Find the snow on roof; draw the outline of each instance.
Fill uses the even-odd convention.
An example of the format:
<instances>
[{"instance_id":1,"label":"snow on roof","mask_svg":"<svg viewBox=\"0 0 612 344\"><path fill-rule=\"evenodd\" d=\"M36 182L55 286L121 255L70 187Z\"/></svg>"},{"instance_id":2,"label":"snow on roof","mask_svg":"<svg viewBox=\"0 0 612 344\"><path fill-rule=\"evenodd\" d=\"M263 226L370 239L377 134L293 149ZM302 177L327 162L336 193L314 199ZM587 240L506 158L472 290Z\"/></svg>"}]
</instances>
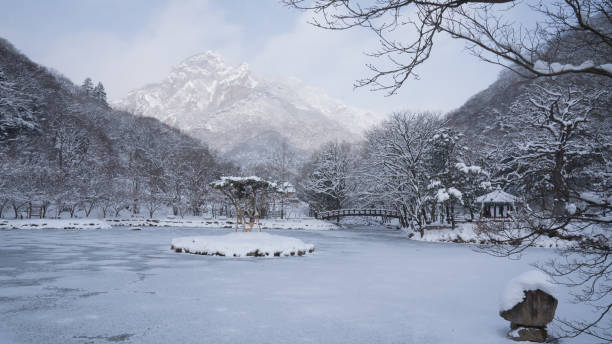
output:
<instances>
[{"instance_id":1,"label":"snow on roof","mask_svg":"<svg viewBox=\"0 0 612 344\"><path fill-rule=\"evenodd\" d=\"M264 182L262 179L256 176L244 177L227 176L223 176L218 180L212 182L211 185L214 187L223 187L227 186L231 184L247 184L251 183Z\"/></svg>"},{"instance_id":2,"label":"snow on roof","mask_svg":"<svg viewBox=\"0 0 612 344\"><path fill-rule=\"evenodd\" d=\"M512 203L516 202L520 199L515 196L505 192L498 187L497 189L487 194L480 196L476 199L476 202L481 203Z\"/></svg>"},{"instance_id":3,"label":"snow on roof","mask_svg":"<svg viewBox=\"0 0 612 344\"><path fill-rule=\"evenodd\" d=\"M503 311L511 309L516 305L523 301L525 297L525 291L534 290L540 290L554 296L555 291L554 286L551 281L550 277L541 271L537 270L531 270L520 275L511 280L506 287L503 294L501 295L500 304L500 311Z\"/></svg>"},{"instance_id":4,"label":"snow on roof","mask_svg":"<svg viewBox=\"0 0 612 344\"><path fill-rule=\"evenodd\" d=\"M287 182L284 182L277 186L277 190L280 192L285 193L295 193L296 191L295 187L291 183Z\"/></svg>"}]
</instances>

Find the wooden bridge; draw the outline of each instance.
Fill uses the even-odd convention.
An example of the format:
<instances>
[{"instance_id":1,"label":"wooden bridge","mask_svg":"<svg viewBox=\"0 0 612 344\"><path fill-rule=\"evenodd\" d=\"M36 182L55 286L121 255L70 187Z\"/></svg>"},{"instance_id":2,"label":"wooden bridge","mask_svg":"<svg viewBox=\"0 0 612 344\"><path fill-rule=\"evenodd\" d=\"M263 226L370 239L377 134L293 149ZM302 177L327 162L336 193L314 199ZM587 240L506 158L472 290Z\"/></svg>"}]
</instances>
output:
<instances>
[{"instance_id":1,"label":"wooden bridge","mask_svg":"<svg viewBox=\"0 0 612 344\"><path fill-rule=\"evenodd\" d=\"M325 220L334 219L338 220L342 217L349 216L373 216L377 217L379 216L384 219L391 218L400 218L401 216L400 212L395 210L381 209L341 209L339 210L323 211L315 214L315 218Z\"/></svg>"}]
</instances>

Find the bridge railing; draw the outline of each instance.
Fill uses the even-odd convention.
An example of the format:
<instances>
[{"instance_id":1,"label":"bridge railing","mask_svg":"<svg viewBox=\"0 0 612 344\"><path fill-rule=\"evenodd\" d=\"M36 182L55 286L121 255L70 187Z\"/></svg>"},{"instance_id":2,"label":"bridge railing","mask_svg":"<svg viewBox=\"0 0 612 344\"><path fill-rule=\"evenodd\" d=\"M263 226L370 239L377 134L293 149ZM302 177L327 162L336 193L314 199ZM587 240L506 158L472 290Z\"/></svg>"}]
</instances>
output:
<instances>
[{"instance_id":1,"label":"bridge railing","mask_svg":"<svg viewBox=\"0 0 612 344\"><path fill-rule=\"evenodd\" d=\"M386 209L342 209L338 210L323 211L316 214L315 215L316 218L323 219L336 218L346 216L375 216L396 217L396 218L401 216L399 211Z\"/></svg>"}]
</instances>

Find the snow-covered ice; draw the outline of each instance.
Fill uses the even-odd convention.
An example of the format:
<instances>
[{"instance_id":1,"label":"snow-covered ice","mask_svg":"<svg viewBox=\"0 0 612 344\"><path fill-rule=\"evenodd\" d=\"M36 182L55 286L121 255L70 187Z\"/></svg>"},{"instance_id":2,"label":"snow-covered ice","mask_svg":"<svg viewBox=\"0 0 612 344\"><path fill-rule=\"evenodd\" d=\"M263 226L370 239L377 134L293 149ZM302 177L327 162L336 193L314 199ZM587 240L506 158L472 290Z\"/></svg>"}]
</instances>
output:
<instances>
[{"instance_id":1,"label":"snow-covered ice","mask_svg":"<svg viewBox=\"0 0 612 344\"><path fill-rule=\"evenodd\" d=\"M270 234L262 232L236 232L219 236L207 236L185 237L172 239L171 248L177 252L182 252L196 254L226 256L231 257L264 256L270 257L277 256L300 256L314 251L314 245L305 243L299 239L290 237Z\"/></svg>"},{"instance_id":2,"label":"snow-covered ice","mask_svg":"<svg viewBox=\"0 0 612 344\"><path fill-rule=\"evenodd\" d=\"M538 270L531 270L526 272L525 272L511 280L506 287L500 299L500 311L505 311L511 309L516 305L523 301L525 297L525 291L536 290L541 290L555 297L555 289L549 276L543 272Z\"/></svg>"},{"instance_id":3,"label":"snow-covered ice","mask_svg":"<svg viewBox=\"0 0 612 344\"><path fill-rule=\"evenodd\" d=\"M3 344L76 343L271 343L431 343L509 344L514 342L506 337L508 323L498 315L499 294L511 278L531 269L530 264L553 257L554 250L530 248L520 261L497 258L475 252L467 245L420 242L406 239L404 232L382 228L371 230L357 228L329 231L278 230L273 233L296 238L316 246L316 254L301 258L271 259L239 259L175 253L168 248L171 238L227 234L229 229L167 228L143 227L140 232L125 228L79 231L46 229L0 230L0 340ZM587 317L593 314L586 305L573 304L567 288L559 288L558 317ZM562 344L591 343L589 337L564 340Z\"/></svg>"}]
</instances>

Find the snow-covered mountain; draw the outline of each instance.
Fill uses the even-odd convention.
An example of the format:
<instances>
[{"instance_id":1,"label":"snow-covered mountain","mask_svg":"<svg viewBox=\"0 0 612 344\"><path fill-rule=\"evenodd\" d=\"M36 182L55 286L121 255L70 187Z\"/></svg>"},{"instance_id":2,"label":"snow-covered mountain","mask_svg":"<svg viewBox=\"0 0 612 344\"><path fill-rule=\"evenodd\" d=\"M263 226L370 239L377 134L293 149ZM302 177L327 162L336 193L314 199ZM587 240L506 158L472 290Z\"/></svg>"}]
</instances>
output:
<instances>
[{"instance_id":1,"label":"snow-covered mountain","mask_svg":"<svg viewBox=\"0 0 612 344\"><path fill-rule=\"evenodd\" d=\"M369 112L347 106L331 98L322 91L308 86L296 79L270 79L254 75L245 64L235 67L223 60L221 56L212 51L186 59L173 69L163 81L132 91L123 99L112 104L116 107L144 116L153 117L178 128L192 136L200 139L221 152L231 152L234 156L238 147L248 147L251 140L276 134L299 150L311 151L325 142L335 139L353 141L359 138L365 129L379 121L380 117Z\"/></svg>"}]
</instances>

